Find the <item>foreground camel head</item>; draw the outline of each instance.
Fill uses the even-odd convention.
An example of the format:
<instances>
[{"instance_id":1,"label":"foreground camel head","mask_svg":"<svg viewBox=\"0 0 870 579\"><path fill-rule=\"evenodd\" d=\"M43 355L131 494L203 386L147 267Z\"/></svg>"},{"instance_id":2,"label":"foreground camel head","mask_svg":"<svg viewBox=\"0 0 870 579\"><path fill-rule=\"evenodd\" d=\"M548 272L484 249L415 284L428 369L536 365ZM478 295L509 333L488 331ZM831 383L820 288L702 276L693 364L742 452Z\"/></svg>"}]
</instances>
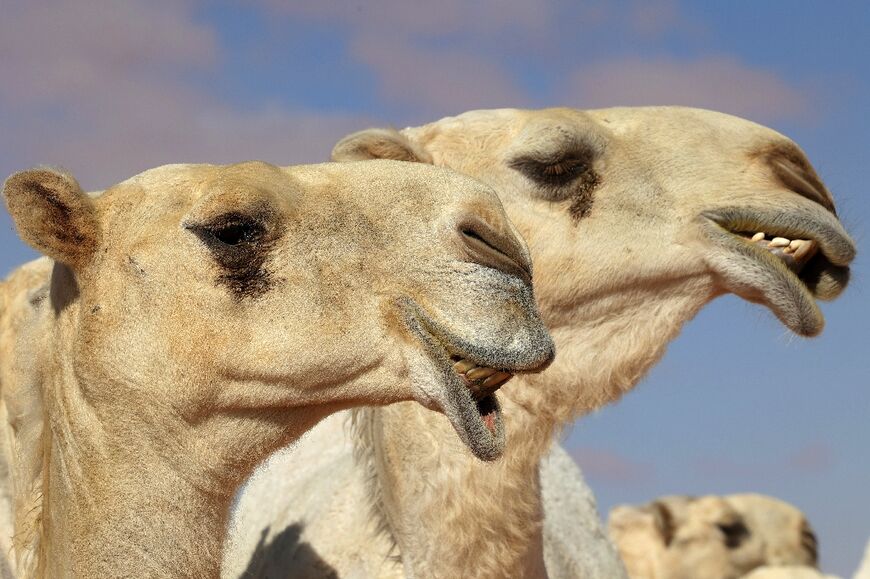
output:
<instances>
[{"instance_id":1,"label":"foreground camel head","mask_svg":"<svg viewBox=\"0 0 870 579\"><path fill-rule=\"evenodd\" d=\"M553 357L553 345L538 316L531 287L531 267L527 248L505 215L497 197L485 186L447 170L389 162L280 168L256 161L231 166L171 165L144 172L93 197L85 194L71 176L43 168L10 176L3 192L21 238L56 261L49 300L55 314L70 312L62 337L76 376L101 419L120 421L131 412L156 413L165 411L202 431L205 445L214 422L233 422L235 431L286 418L281 412L310 407L301 424L308 427L328 412L357 404L383 404L413 399L447 414L463 441L481 458L491 459L500 454L504 438L494 393L498 382L472 393L451 367L459 358L509 373L541 370Z\"/></svg>"},{"instance_id":2,"label":"foreground camel head","mask_svg":"<svg viewBox=\"0 0 870 579\"><path fill-rule=\"evenodd\" d=\"M643 506L620 506L611 511L608 524L609 535L617 547L631 579L735 579L761 566L798 566L815 567L817 563L817 545L815 536L802 513L795 507L771 497L754 495L739 495L694 497L676 496L663 497Z\"/></svg>"},{"instance_id":3,"label":"foreground camel head","mask_svg":"<svg viewBox=\"0 0 870 579\"><path fill-rule=\"evenodd\" d=\"M855 248L837 218L833 200L800 149L786 137L749 121L711 111L674 107L648 107L583 111L570 109L474 111L399 132L376 129L354 133L335 145L334 160L390 158L444 165L492 184L531 248L538 273L540 304L552 330L568 320L594 296L604 309L621 294L634 293L637 308L644 305L638 287L654 293L692 291L705 301L728 291L768 307L790 330L810 337L822 331L823 319L815 299L834 299L846 286Z\"/></svg>"}]
</instances>

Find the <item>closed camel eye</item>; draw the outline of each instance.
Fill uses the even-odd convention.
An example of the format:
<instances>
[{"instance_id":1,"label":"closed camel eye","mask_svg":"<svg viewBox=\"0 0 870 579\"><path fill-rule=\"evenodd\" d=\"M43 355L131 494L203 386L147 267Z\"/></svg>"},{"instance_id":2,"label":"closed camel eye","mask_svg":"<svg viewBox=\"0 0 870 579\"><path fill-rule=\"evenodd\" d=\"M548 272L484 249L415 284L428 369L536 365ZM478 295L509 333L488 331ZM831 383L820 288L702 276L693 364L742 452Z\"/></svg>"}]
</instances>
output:
<instances>
[{"instance_id":1,"label":"closed camel eye","mask_svg":"<svg viewBox=\"0 0 870 579\"><path fill-rule=\"evenodd\" d=\"M567 185L589 170L589 163L588 159L571 155L551 160L543 160L527 157L518 158L510 162L509 166L542 185L557 186L563 186Z\"/></svg>"}]
</instances>

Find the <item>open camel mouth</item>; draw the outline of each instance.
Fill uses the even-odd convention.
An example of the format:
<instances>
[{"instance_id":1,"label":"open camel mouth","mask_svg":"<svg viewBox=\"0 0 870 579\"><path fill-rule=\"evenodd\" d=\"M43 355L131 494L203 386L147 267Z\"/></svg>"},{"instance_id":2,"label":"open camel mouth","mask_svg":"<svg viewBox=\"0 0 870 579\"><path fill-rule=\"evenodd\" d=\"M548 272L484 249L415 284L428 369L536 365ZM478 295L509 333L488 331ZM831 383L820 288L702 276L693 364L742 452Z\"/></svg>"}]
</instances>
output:
<instances>
[{"instance_id":1,"label":"open camel mouth","mask_svg":"<svg viewBox=\"0 0 870 579\"><path fill-rule=\"evenodd\" d=\"M495 361L498 357L496 352L475 352L474 356L453 340L447 341L442 338L439 340L440 350L433 361L441 368L443 379L442 383L443 393L439 401L440 409L450 421L460 438L478 459L490 461L499 458L503 452L506 440L501 408L496 395L497 390L515 374ZM487 362L482 361L485 356Z\"/></svg>"},{"instance_id":2,"label":"open camel mouth","mask_svg":"<svg viewBox=\"0 0 870 579\"><path fill-rule=\"evenodd\" d=\"M495 460L503 454L506 440L504 423L496 391L516 374L542 372L555 358L555 346L535 308L530 290L526 298L529 303L521 302L524 315L501 316L486 327L471 324L460 314L461 323L441 323L420 304L410 297L401 297L397 302L405 326L423 350L422 356L412 355L411 378L416 399L428 408L439 411L445 415L462 441L477 458L487 461ZM489 304L496 311L501 305L498 299Z\"/></svg>"},{"instance_id":3,"label":"open camel mouth","mask_svg":"<svg viewBox=\"0 0 870 579\"><path fill-rule=\"evenodd\" d=\"M769 235L764 232L757 232L751 235L740 231L736 234L747 239L758 247L766 250L778 258L794 273L800 278L800 273L806 265L818 251L818 243L811 239L790 239L783 237Z\"/></svg>"},{"instance_id":4,"label":"open camel mouth","mask_svg":"<svg viewBox=\"0 0 870 579\"><path fill-rule=\"evenodd\" d=\"M495 436L497 432L497 422L500 410L494 393L504 384L512 378L514 374L506 370L500 370L484 366L479 366L473 361L455 355L450 358L454 363L452 369L462 380L469 391L476 404L477 410L486 428Z\"/></svg>"},{"instance_id":5,"label":"open camel mouth","mask_svg":"<svg viewBox=\"0 0 870 579\"><path fill-rule=\"evenodd\" d=\"M703 223L707 236L720 250L707 253L706 259L725 281L727 289L749 300L767 305L787 327L799 335L814 336L822 330L825 321L815 301L835 298L845 289L849 278L849 264L855 257L855 246L833 213L821 208L815 210L800 207L774 211L763 209L730 208L702 213Z\"/></svg>"}]
</instances>

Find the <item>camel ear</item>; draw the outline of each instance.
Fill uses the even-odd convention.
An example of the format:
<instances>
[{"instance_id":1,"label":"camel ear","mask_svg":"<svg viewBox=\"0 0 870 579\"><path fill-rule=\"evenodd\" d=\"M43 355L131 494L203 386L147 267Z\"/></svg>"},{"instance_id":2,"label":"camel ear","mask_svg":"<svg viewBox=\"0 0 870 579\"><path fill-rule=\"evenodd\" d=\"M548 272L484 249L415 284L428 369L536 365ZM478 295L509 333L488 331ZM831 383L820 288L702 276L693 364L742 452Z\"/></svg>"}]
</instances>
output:
<instances>
[{"instance_id":1,"label":"camel ear","mask_svg":"<svg viewBox=\"0 0 870 579\"><path fill-rule=\"evenodd\" d=\"M332 152L332 160L341 162L380 159L396 160L432 164L432 158L425 150L411 142L407 137L393 129L367 129L346 136L335 145Z\"/></svg>"},{"instance_id":2,"label":"camel ear","mask_svg":"<svg viewBox=\"0 0 870 579\"><path fill-rule=\"evenodd\" d=\"M98 221L93 203L72 176L49 169L34 169L17 173L6 179L3 192L7 208L22 239L37 250L50 257L74 268L83 264L94 254L98 239Z\"/></svg>"}]
</instances>

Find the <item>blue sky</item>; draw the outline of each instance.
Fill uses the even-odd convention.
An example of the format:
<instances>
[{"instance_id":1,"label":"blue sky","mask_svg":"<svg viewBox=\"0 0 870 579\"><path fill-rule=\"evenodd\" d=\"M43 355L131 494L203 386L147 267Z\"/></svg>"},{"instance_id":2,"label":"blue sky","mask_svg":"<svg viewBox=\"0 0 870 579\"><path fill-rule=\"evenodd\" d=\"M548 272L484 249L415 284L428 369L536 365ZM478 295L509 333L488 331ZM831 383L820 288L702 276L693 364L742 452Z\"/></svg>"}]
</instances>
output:
<instances>
[{"instance_id":1,"label":"blue sky","mask_svg":"<svg viewBox=\"0 0 870 579\"><path fill-rule=\"evenodd\" d=\"M672 345L663 362L623 401L575 424L566 441L584 468L604 511L621 502L644 502L662 494L758 491L780 496L804 509L819 534L824 569L849 576L870 533L870 351L865 333L870 324L864 243L870 217L864 174L870 165L870 4L860 1L676 2L667 0L600 2L558 0L449 0L421 3L406 0L289 2L271 0L200 2L195 0L65 1L4 1L0 43L0 174L43 163L67 166L88 189L97 189L161 163L189 161L227 162L258 158L282 164L323 160L341 135L371 125L414 125L473 108L685 104L721 110L762 122L794 138L804 149L837 199L839 213L860 245L852 285L841 299L824 307L828 326L822 337L811 341L792 338L766 311L733 298L723 298L703 311ZM5 272L35 255L16 238L5 212L0 219L0 270Z\"/></svg>"}]
</instances>

